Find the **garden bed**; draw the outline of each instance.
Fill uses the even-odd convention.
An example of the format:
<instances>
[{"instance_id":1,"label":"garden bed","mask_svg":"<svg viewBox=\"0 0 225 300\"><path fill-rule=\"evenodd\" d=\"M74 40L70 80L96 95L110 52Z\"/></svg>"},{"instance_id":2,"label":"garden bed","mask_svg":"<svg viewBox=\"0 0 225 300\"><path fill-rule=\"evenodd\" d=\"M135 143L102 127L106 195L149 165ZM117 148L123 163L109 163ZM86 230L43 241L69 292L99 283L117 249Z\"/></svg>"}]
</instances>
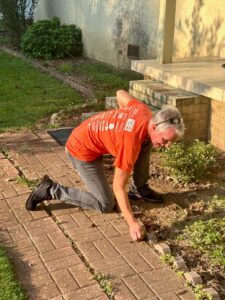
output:
<instances>
[{"instance_id":1,"label":"garden bed","mask_svg":"<svg viewBox=\"0 0 225 300\"><path fill-rule=\"evenodd\" d=\"M165 194L165 203L157 206L140 201L132 201L132 205L135 206L136 216L142 220L148 231L153 231L156 235L159 242L166 242L170 247L172 256L181 256L185 261L187 266L190 271L195 271L201 276L204 287L212 287L220 294L221 299L225 299L225 253L220 253L217 261L215 258L215 264L210 261L210 257L192 246L191 240L197 236L201 244L201 240L198 235L201 229L199 224L194 222L206 222L204 229L209 231L207 238L211 239L215 238L216 232L213 232L209 226L208 221L213 219L220 223L219 227L223 232L223 242L224 244L225 224L225 156L222 152L217 155L217 160L207 176L202 180L185 184L175 182L170 176L169 172L161 166L162 164L161 154L158 152L153 152L151 156L150 169L150 173L151 177L149 181L150 186L155 190L161 193ZM107 158L105 162L108 178L112 181L113 169L111 166L113 159ZM188 234L184 235L184 228L189 228ZM223 258L223 265L218 261ZM192 224L197 224L194 228Z\"/></svg>"}]
</instances>

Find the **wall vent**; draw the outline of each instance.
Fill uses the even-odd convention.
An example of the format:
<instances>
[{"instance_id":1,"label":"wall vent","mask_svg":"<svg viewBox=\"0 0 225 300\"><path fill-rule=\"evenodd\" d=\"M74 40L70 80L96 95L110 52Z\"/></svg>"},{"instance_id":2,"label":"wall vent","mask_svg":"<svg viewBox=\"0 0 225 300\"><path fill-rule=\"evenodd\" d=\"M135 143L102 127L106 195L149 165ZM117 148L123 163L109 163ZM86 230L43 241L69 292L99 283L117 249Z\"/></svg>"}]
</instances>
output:
<instances>
[{"instance_id":1,"label":"wall vent","mask_svg":"<svg viewBox=\"0 0 225 300\"><path fill-rule=\"evenodd\" d=\"M132 59L138 59L140 58L139 47L138 45L130 44L128 44L128 47L127 56Z\"/></svg>"}]
</instances>

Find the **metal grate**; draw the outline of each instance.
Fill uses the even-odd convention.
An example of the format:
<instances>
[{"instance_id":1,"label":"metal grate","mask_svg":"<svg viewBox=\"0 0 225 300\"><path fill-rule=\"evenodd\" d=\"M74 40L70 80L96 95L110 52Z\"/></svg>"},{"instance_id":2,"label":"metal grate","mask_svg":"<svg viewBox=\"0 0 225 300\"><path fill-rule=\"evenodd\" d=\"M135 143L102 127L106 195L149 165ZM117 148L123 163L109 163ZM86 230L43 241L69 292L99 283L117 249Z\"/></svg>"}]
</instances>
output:
<instances>
[{"instance_id":1,"label":"metal grate","mask_svg":"<svg viewBox=\"0 0 225 300\"><path fill-rule=\"evenodd\" d=\"M128 57L134 59L138 59L140 58L139 47L138 45L128 44L128 48L127 55Z\"/></svg>"}]
</instances>

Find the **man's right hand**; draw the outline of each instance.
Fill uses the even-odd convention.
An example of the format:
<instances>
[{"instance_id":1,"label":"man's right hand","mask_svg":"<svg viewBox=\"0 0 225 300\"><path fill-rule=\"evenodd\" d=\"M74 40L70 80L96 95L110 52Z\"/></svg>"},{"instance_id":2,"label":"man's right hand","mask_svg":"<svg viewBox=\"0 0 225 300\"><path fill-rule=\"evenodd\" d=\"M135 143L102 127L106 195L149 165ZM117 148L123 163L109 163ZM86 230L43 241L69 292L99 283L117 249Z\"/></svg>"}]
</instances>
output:
<instances>
[{"instance_id":1,"label":"man's right hand","mask_svg":"<svg viewBox=\"0 0 225 300\"><path fill-rule=\"evenodd\" d=\"M145 226L140 224L138 221L134 220L130 225L129 223L130 230L130 234L133 241L140 241L144 239L146 231Z\"/></svg>"}]
</instances>

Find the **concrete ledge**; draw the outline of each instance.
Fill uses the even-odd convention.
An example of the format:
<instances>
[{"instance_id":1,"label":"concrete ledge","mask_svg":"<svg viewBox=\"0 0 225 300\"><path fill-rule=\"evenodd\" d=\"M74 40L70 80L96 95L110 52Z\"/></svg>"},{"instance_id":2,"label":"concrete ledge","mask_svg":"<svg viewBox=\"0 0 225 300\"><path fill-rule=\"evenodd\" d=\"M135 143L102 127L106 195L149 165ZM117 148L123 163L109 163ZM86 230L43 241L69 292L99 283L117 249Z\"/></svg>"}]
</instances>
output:
<instances>
[{"instance_id":1,"label":"concrete ledge","mask_svg":"<svg viewBox=\"0 0 225 300\"><path fill-rule=\"evenodd\" d=\"M170 64L161 64L154 60L140 60L138 61L132 61L131 69L137 72L141 73L150 78L161 81L174 87L181 89L211 98L216 100L225 101L225 69L221 67L225 60L209 60L197 62L178 62Z\"/></svg>"}]
</instances>

